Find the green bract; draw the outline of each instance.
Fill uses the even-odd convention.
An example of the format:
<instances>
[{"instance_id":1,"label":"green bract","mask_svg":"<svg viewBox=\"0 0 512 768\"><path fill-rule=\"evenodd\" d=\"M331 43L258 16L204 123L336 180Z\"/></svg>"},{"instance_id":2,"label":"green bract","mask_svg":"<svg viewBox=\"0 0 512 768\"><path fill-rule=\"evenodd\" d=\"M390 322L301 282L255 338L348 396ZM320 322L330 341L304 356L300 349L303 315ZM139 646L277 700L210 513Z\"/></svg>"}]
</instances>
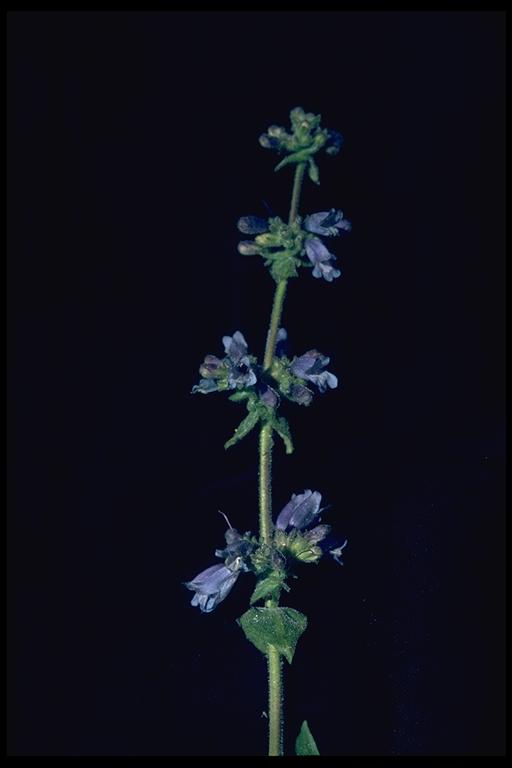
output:
<instances>
[{"instance_id":1,"label":"green bract","mask_svg":"<svg viewBox=\"0 0 512 768\"><path fill-rule=\"evenodd\" d=\"M260 422L262 425L269 424L272 428L281 438L285 445L286 454L293 453L293 444L288 421L283 417L278 417L274 408L267 405L260 400L255 392L247 391L241 391L230 396L230 400L237 402L247 399L247 406L248 414L242 421L236 429L232 438L225 443L224 449L231 447L242 439Z\"/></svg>"}]
</instances>

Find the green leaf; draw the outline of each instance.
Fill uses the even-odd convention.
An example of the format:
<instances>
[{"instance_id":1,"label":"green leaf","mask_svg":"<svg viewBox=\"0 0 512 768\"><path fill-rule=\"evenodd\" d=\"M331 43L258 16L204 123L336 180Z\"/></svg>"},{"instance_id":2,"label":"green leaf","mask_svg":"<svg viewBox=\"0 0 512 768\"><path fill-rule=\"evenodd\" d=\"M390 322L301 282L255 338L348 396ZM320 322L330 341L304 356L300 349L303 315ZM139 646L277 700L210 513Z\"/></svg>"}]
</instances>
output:
<instances>
[{"instance_id":1,"label":"green leaf","mask_svg":"<svg viewBox=\"0 0 512 768\"><path fill-rule=\"evenodd\" d=\"M277 171L289 164L294 163L303 163L307 161L309 157L317 151L317 147L310 147L308 148L304 148L286 156L274 169L274 171Z\"/></svg>"},{"instance_id":2,"label":"green leaf","mask_svg":"<svg viewBox=\"0 0 512 768\"><path fill-rule=\"evenodd\" d=\"M283 587L284 574L274 572L257 583L250 600L250 604L252 605L259 600L269 597L275 597L277 592Z\"/></svg>"},{"instance_id":3,"label":"green leaf","mask_svg":"<svg viewBox=\"0 0 512 768\"><path fill-rule=\"evenodd\" d=\"M233 437L224 444L224 448L226 449L232 446L242 439L255 427L259 420L259 414L255 411L250 411L246 417L242 421L236 429Z\"/></svg>"},{"instance_id":4,"label":"green leaf","mask_svg":"<svg viewBox=\"0 0 512 768\"><path fill-rule=\"evenodd\" d=\"M259 607L251 608L239 619L239 623L243 630L247 639L255 645L257 649L266 654L271 646L277 649L287 660L291 664L298 640L307 627L307 617L294 609L279 607Z\"/></svg>"},{"instance_id":5,"label":"green leaf","mask_svg":"<svg viewBox=\"0 0 512 768\"><path fill-rule=\"evenodd\" d=\"M319 177L319 170L318 166L315 161L312 157L310 157L308 167L308 173L309 177L314 183L318 185L320 184Z\"/></svg>"},{"instance_id":6,"label":"green leaf","mask_svg":"<svg viewBox=\"0 0 512 768\"><path fill-rule=\"evenodd\" d=\"M296 740L295 747L296 755L305 756L320 755L318 748L309 728L307 721L303 721L301 728Z\"/></svg>"},{"instance_id":7,"label":"green leaf","mask_svg":"<svg viewBox=\"0 0 512 768\"><path fill-rule=\"evenodd\" d=\"M285 417L275 417L272 421L272 425L274 429L282 439L285 445L286 453L289 454L293 453L294 448L290 430L289 424Z\"/></svg>"}]
</instances>

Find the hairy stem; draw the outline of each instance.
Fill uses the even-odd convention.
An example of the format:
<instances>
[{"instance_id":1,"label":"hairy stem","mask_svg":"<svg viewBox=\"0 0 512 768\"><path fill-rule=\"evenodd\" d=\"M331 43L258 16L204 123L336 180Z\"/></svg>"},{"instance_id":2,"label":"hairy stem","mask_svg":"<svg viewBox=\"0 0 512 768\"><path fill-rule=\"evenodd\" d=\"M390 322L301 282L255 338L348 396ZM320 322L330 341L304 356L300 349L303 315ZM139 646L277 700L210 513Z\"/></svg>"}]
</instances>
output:
<instances>
[{"instance_id":1,"label":"hairy stem","mask_svg":"<svg viewBox=\"0 0 512 768\"><path fill-rule=\"evenodd\" d=\"M268 331L263 366L265 370L271 368L276 346L276 338L280 323L287 285L287 279L278 283L275 291L271 317Z\"/></svg>"},{"instance_id":2,"label":"hairy stem","mask_svg":"<svg viewBox=\"0 0 512 768\"><path fill-rule=\"evenodd\" d=\"M306 164L304 163L299 163L296 167L293 186L292 197L289 215L289 225L291 225L297 217L301 190Z\"/></svg>"},{"instance_id":3,"label":"hairy stem","mask_svg":"<svg viewBox=\"0 0 512 768\"><path fill-rule=\"evenodd\" d=\"M281 756L283 737L283 706L282 661L278 650L271 645L267 654L268 666L269 692L269 756ZM270 543L273 526L271 512L272 507L271 478L273 438L271 426L267 424L261 427L259 445L259 508L260 538L266 544ZM270 322L267 336L263 366L265 370L271 367L275 352L277 334L281 319L287 284L287 279L278 283L275 292ZM298 214L300 195L305 168L305 164L301 163L296 165L289 217L289 224L293 223ZM268 604L277 605L276 601L268 601Z\"/></svg>"},{"instance_id":4,"label":"hairy stem","mask_svg":"<svg viewBox=\"0 0 512 768\"><path fill-rule=\"evenodd\" d=\"M275 292L271 316L266 343L263 366L266 370L271 367L275 351L277 333L279 328L287 286L287 280L283 280L278 283ZM297 217L301 190L306 164L301 163L296 165L289 216L289 224L293 223Z\"/></svg>"},{"instance_id":5,"label":"hairy stem","mask_svg":"<svg viewBox=\"0 0 512 768\"><path fill-rule=\"evenodd\" d=\"M268 424L261 427L259 445L259 494L260 536L261 540L266 544L270 543L272 521L271 514L272 505L271 502L271 476L273 439L272 434L272 426Z\"/></svg>"},{"instance_id":6,"label":"hairy stem","mask_svg":"<svg viewBox=\"0 0 512 768\"><path fill-rule=\"evenodd\" d=\"M268 664L269 690L269 748L268 752L269 756L282 756L283 731L282 722L282 705L283 701L282 680L282 660L279 651L271 645L267 654Z\"/></svg>"}]
</instances>

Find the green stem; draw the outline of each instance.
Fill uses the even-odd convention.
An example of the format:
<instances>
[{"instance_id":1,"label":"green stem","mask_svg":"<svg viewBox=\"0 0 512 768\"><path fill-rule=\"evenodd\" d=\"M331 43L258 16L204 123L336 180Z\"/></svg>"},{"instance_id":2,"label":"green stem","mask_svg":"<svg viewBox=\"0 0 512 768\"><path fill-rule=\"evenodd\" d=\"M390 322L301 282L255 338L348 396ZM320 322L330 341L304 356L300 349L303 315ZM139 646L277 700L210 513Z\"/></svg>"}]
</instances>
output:
<instances>
[{"instance_id":1,"label":"green stem","mask_svg":"<svg viewBox=\"0 0 512 768\"><path fill-rule=\"evenodd\" d=\"M270 645L267 655L268 663L269 695L269 756L281 756L283 737L283 706L282 661L278 650ZM260 430L259 451L259 510L260 538L264 544L270 544L273 525L271 514L272 503L271 486L272 450L273 442L271 425L265 424ZM265 350L263 366L265 370L270 368L274 358L277 334L281 319L287 284L287 279L278 283L275 292ZM306 165L301 163L296 165L289 217L289 224L293 223L297 216L303 178ZM277 605L277 601L268 601L268 604Z\"/></svg>"},{"instance_id":2,"label":"green stem","mask_svg":"<svg viewBox=\"0 0 512 768\"><path fill-rule=\"evenodd\" d=\"M274 356L276 345L276 338L280 323L287 285L287 280L283 280L277 284L275 292L270 322L268 331L263 366L265 370L271 367Z\"/></svg>"},{"instance_id":3,"label":"green stem","mask_svg":"<svg viewBox=\"0 0 512 768\"><path fill-rule=\"evenodd\" d=\"M259 502L260 524L260 537L263 542L268 545L270 541L272 523L271 514L271 483L272 449L273 444L272 431L272 426L266 423L261 429L260 433L259 450Z\"/></svg>"},{"instance_id":4,"label":"green stem","mask_svg":"<svg viewBox=\"0 0 512 768\"><path fill-rule=\"evenodd\" d=\"M289 226L293 223L298 214L299 201L306 164L304 163L299 163L296 167L293 186L292 197L289 215Z\"/></svg>"},{"instance_id":5,"label":"green stem","mask_svg":"<svg viewBox=\"0 0 512 768\"><path fill-rule=\"evenodd\" d=\"M267 654L268 664L269 690L269 748L268 752L269 756L282 756L283 731L282 722L282 706L283 702L282 679L282 660L279 651L271 645Z\"/></svg>"},{"instance_id":6,"label":"green stem","mask_svg":"<svg viewBox=\"0 0 512 768\"><path fill-rule=\"evenodd\" d=\"M286 291L287 284L287 280L283 280L278 283L275 292L264 357L263 368L267 369L271 367L275 351L277 333L279 328ZM301 163L296 165L289 216L289 224L291 225L297 217L301 190L306 165Z\"/></svg>"}]
</instances>

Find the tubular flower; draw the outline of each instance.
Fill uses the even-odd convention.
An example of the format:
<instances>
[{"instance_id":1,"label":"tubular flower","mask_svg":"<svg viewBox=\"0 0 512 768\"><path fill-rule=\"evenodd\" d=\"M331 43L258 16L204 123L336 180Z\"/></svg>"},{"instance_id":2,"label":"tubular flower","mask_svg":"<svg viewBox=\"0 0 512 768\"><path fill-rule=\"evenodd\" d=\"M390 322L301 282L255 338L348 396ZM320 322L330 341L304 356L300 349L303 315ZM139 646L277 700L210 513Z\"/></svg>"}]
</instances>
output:
<instances>
[{"instance_id":1,"label":"tubular flower","mask_svg":"<svg viewBox=\"0 0 512 768\"><path fill-rule=\"evenodd\" d=\"M332 262L337 258L325 246L319 238L313 237L306 240L305 245L306 254L310 261L314 265L313 273L313 277L318 278L324 278L327 282L331 282L341 275L341 271L332 266Z\"/></svg>"},{"instance_id":2,"label":"tubular flower","mask_svg":"<svg viewBox=\"0 0 512 768\"><path fill-rule=\"evenodd\" d=\"M244 337L240 331L236 331L232 336L224 336L222 340L225 351L225 356L222 360L212 355L207 355L199 370L202 377L198 385L193 386L192 393L199 392L205 394L215 391L231 389L240 389L254 385L256 381L256 375L253 368L254 358L248 355L248 347Z\"/></svg>"},{"instance_id":3,"label":"tubular flower","mask_svg":"<svg viewBox=\"0 0 512 768\"><path fill-rule=\"evenodd\" d=\"M201 612L211 612L220 602L226 598L238 578L240 571L232 569L224 565L216 564L199 573L193 580L185 583L186 587L195 592L191 602L191 606L199 606Z\"/></svg>"},{"instance_id":4,"label":"tubular flower","mask_svg":"<svg viewBox=\"0 0 512 768\"><path fill-rule=\"evenodd\" d=\"M320 512L321 494L316 491L306 490L301 495L293 494L290 500L281 511L276 521L275 527L280 530L285 530L290 527L300 529L306 528Z\"/></svg>"},{"instance_id":5,"label":"tubular flower","mask_svg":"<svg viewBox=\"0 0 512 768\"><path fill-rule=\"evenodd\" d=\"M338 384L338 380L336 376L330 372L322 370L330 362L330 358L315 350L310 350L299 357L294 359L290 366L290 371L297 377L310 382L316 385L320 392L325 392L327 388L336 388Z\"/></svg>"},{"instance_id":6,"label":"tubular flower","mask_svg":"<svg viewBox=\"0 0 512 768\"><path fill-rule=\"evenodd\" d=\"M303 223L303 227L307 232L325 237L331 237L338 236L342 230L351 231L351 223L344 218L342 211L332 209L328 211L323 211L306 216ZM318 237L309 237L305 242L304 246L307 257L313 265L313 277L318 278L324 278L328 283L340 276L341 272L332 265L337 256L333 255Z\"/></svg>"},{"instance_id":7,"label":"tubular flower","mask_svg":"<svg viewBox=\"0 0 512 768\"><path fill-rule=\"evenodd\" d=\"M211 612L221 602L226 598L237 580L241 572L245 572L249 570L247 562L255 547L255 542L248 531L243 537L236 529L230 526L225 532L226 546L223 550L216 550L215 555L224 560L224 564L216 564L201 572L192 580L183 585L195 593L191 602L191 606L199 606L201 612Z\"/></svg>"},{"instance_id":8,"label":"tubular flower","mask_svg":"<svg viewBox=\"0 0 512 768\"><path fill-rule=\"evenodd\" d=\"M332 209L328 211L319 212L305 217L304 222L304 229L312 233L324 236L338 236L341 230L350 231L352 226L349 221L344 219L342 211Z\"/></svg>"}]
</instances>

